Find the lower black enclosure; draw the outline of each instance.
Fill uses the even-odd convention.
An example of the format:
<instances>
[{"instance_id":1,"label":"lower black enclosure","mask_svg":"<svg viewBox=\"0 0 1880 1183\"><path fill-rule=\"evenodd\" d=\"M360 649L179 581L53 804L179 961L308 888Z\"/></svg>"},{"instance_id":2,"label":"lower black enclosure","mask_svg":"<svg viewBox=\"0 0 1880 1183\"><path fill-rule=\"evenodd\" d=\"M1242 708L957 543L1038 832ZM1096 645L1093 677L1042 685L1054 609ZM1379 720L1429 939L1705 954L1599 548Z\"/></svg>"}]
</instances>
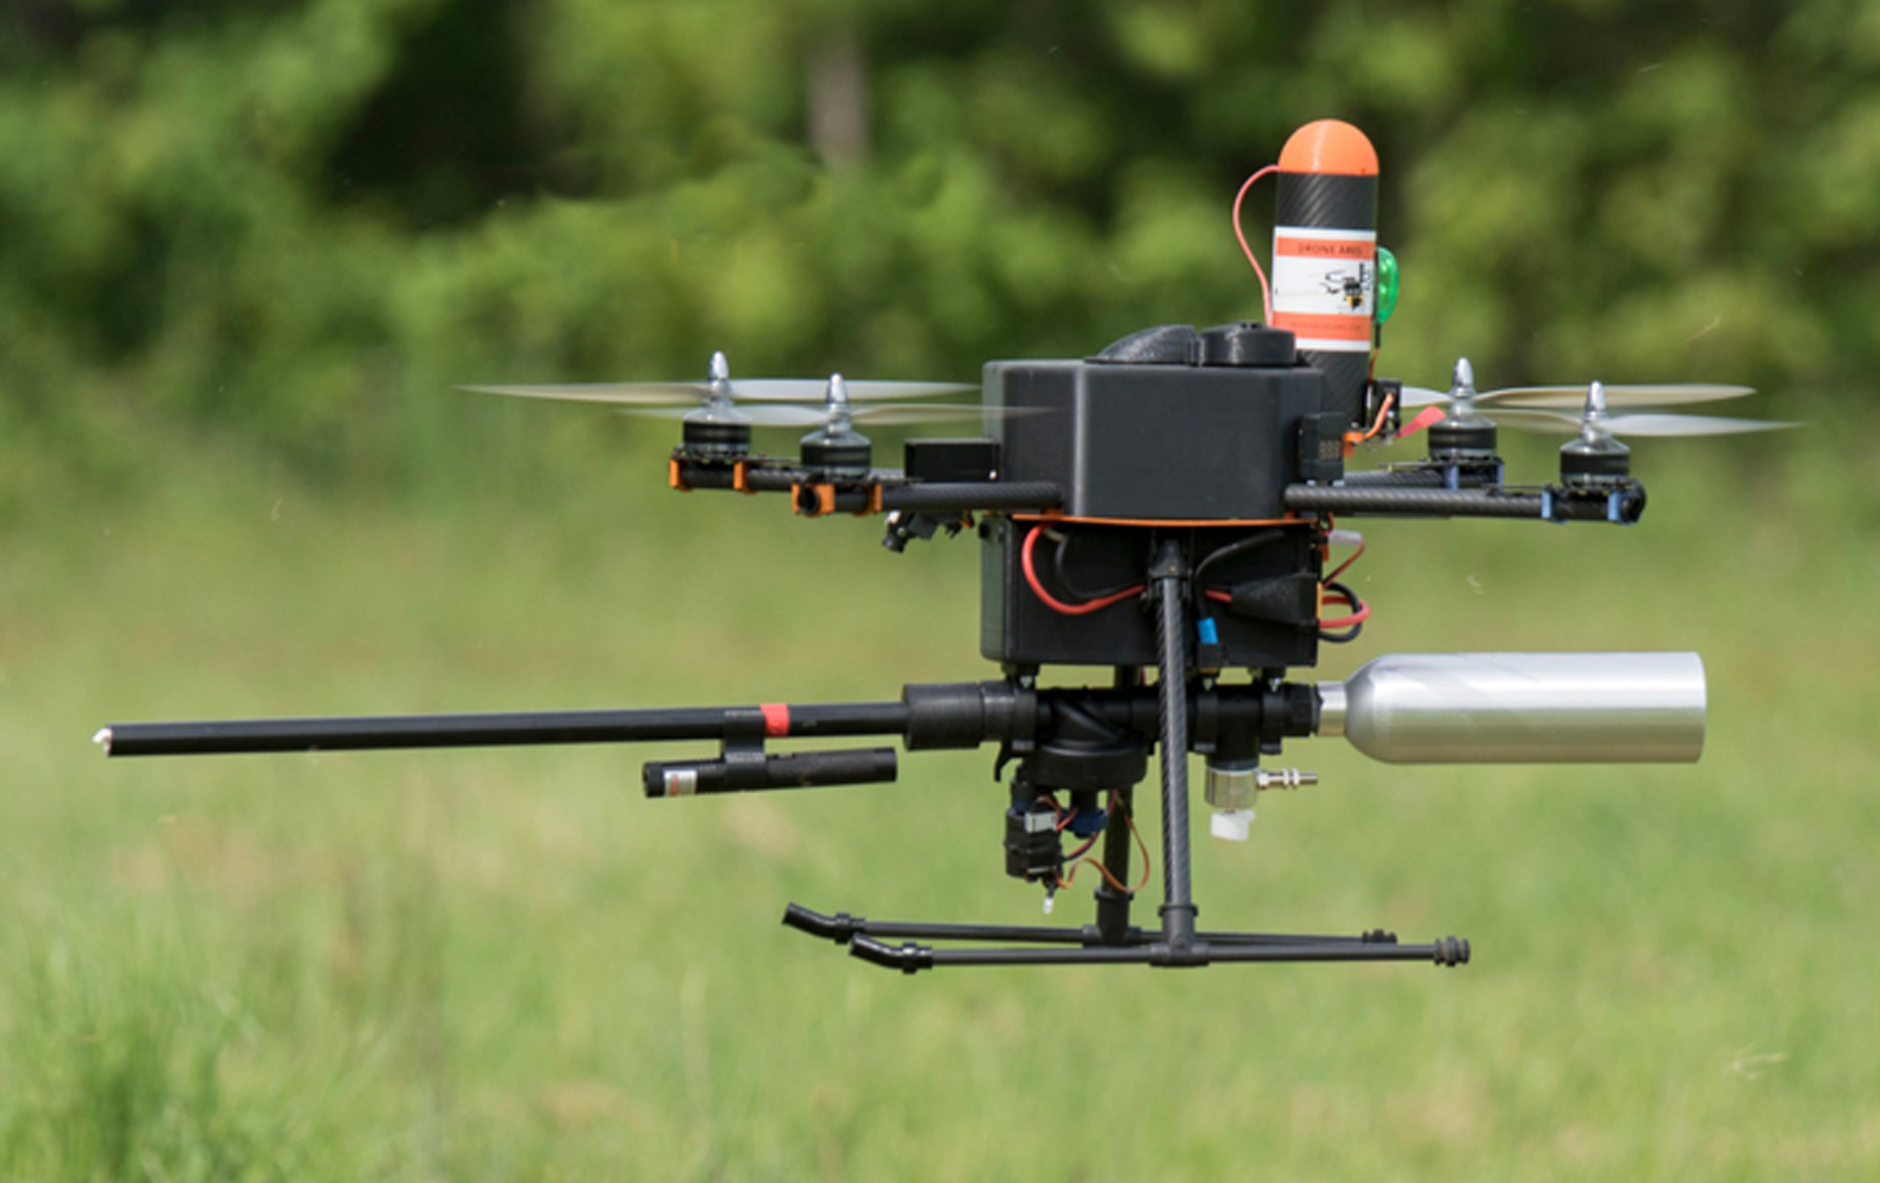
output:
<instances>
[{"instance_id":1,"label":"lower black enclosure","mask_svg":"<svg viewBox=\"0 0 1880 1183\"><path fill-rule=\"evenodd\" d=\"M1018 665L1154 666L1158 661L1156 617L1143 591L1151 561L1165 539L1179 542L1191 577L1196 667L1274 669L1315 665L1318 645L1318 582L1323 559L1309 525L1172 527L1118 526L1058 521L995 518L987 521L982 546L982 654L990 660Z\"/></svg>"}]
</instances>

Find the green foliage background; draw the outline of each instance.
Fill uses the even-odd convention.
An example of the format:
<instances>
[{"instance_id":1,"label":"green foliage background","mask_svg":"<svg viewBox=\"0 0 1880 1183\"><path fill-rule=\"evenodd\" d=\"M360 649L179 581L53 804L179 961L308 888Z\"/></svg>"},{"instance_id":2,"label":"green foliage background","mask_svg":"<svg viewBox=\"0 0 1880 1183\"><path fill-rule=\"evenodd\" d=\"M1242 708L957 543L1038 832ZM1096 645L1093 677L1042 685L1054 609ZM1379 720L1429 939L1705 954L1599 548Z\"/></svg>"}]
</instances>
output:
<instances>
[{"instance_id":1,"label":"green foliage background","mask_svg":"<svg viewBox=\"0 0 1880 1183\"><path fill-rule=\"evenodd\" d=\"M1295 1178L1871 1178L1880 1168L1880 952L1870 930L1880 879L1870 740L1880 629L1863 613L1880 578L1880 466L1872 462L1880 169L1880 9L1865 1L1283 3L837 0L3 0L0 65L0 1175L33 1179L1216 1178L1260 1168ZM1327 787L1265 808L1251 847L1197 846L1207 921L1476 937L1471 969L889 977L843 963L774 925L783 899L890 915L1032 921L1037 900L996 874L997 789L979 755L905 761L902 787L661 809L633 799L635 753L566 751L105 765L82 740L107 719L881 697L904 681L978 677L972 550L939 545L888 560L865 524L783 520L777 507L663 490L664 433L585 411L499 404L455 384L692 376L722 347L738 372L972 379L987 357L1081 354L1140 326L1256 315L1259 296L1226 224L1234 188L1305 120L1331 115L1365 127L1382 155L1382 234L1405 268L1381 370L1432 385L1466 352L1484 382L1708 379L1761 386L1753 411L1816 425L1781 437L1639 449L1654 507L1636 531L1374 523L1362 578L1380 608L1359 652L1328 655L1326 676L1382 651L1454 648L1698 648L1711 671L1712 741L1698 769L1393 770L1309 748ZM866 136L819 132L821 84L860 79ZM1510 444L1522 472L1547 472L1550 445Z\"/></svg>"},{"instance_id":2,"label":"green foliage background","mask_svg":"<svg viewBox=\"0 0 1880 1183\"><path fill-rule=\"evenodd\" d=\"M1638 6L1602 1L1357 4L973 2L939 6L896 0L724 0L623 4L586 0L314 0L298 3L17 0L0 52L0 360L7 436L44 433L62 462L112 466L127 419L236 433L334 483L430 481L463 452L453 382L690 375L717 346L743 371L971 377L985 357L1082 352L1148 322L1224 320L1258 307L1225 225L1233 188L1306 119L1339 115L1367 128L1383 154L1383 236L1403 258L1406 296L1387 348L1396 373L1431 384L1465 351L1491 384L1600 375L1641 381L1686 376L1757 382L1808 408L1848 403L1875 365L1873 220L1880 207L1880 13L1861 0ZM864 150L826 161L810 145L807 79L827 45L855 47L869 130Z\"/></svg>"}]
</instances>

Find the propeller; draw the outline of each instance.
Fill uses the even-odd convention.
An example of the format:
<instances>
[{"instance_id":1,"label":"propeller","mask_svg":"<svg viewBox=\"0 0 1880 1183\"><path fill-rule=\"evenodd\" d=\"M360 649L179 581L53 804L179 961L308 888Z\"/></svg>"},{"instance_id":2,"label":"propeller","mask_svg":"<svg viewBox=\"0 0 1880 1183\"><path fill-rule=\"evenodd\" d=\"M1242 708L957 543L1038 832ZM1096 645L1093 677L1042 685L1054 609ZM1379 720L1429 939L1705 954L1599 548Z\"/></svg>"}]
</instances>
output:
<instances>
[{"instance_id":1,"label":"propeller","mask_svg":"<svg viewBox=\"0 0 1880 1183\"><path fill-rule=\"evenodd\" d=\"M886 426L982 420L988 414L1005 419L1038 412L1036 408L987 408L976 404L854 403L854 385L837 372L820 385L820 406L773 404L727 407L740 420L759 427L787 427L819 429L830 435L839 435L857 423ZM640 417L693 420L699 409L680 407L628 407L622 413Z\"/></svg>"},{"instance_id":2,"label":"propeller","mask_svg":"<svg viewBox=\"0 0 1880 1183\"><path fill-rule=\"evenodd\" d=\"M1620 434L1636 437L1695 437L1750 433L1793 427L1796 423L1657 412L1613 413L1610 408L1610 388L1595 380L1587 389L1580 415L1537 407L1498 407L1497 420L1521 430L1577 432L1577 437L1561 447L1562 480L1570 484L1598 484L1629 474L1629 448L1615 437Z\"/></svg>"},{"instance_id":3,"label":"propeller","mask_svg":"<svg viewBox=\"0 0 1880 1183\"><path fill-rule=\"evenodd\" d=\"M823 380L784 378L732 379L724 352L713 353L705 382L656 382L534 385L472 385L461 389L505 396L643 407L692 407L745 403L817 403L825 400L826 384ZM870 380L847 382L847 399L856 402L920 399L976 391L978 386L958 383Z\"/></svg>"},{"instance_id":4,"label":"propeller","mask_svg":"<svg viewBox=\"0 0 1880 1183\"><path fill-rule=\"evenodd\" d=\"M845 408L851 422L885 426L980 420L989 410L976 405L869 403ZM782 404L734 407L733 411L745 421L760 427L818 427L831 422L836 413L826 402L819 407ZM696 412L685 408L669 407L632 407L621 412L639 417L665 419L685 419ZM1028 409L996 409L989 409L996 415L1012 417L1020 413L1033 413Z\"/></svg>"},{"instance_id":5,"label":"propeller","mask_svg":"<svg viewBox=\"0 0 1880 1183\"><path fill-rule=\"evenodd\" d=\"M1613 414L1603 410L1595 412L1589 407L1595 398L1589 393L1586 398L1589 408L1580 415L1524 407L1498 409L1495 421L1499 424L1529 431L1585 431L1590 428L1611 435L1624 435L1639 438L1689 438L1762 432L1801 426L1796 422L1683 414L1642 412Z\"/></svg>"},{"instance_id":6,"label":"propeller","mask_svg":"<svg viewBox=\"0 0 1880 1183\"><path fill-rule=\"evenodd\" d=\"M1696 383L1641 385L1609 385L1596 381L1587 386L1522 386L1479 392L1474 389L1472 369L1466 358L1458 360L1449 392L1413 387L1403 388L1402 406L1426 408L1399 432L1399 439L1438 421L1458 427L1507 426L1530 431L1578 431L1586 441L1611 439L1616 433L1637 437L1694 437L1757 432L1795 426L1795 423L1662 412L1657 408L1739 398L1755 393L1749 386ZM1643 408L1630 413L1614 413L1614 408Z\"/></svg>"},{"instance_id":7,"label":"propeller","mask_svg":"<svg viewBox=\"0 0 1880 1183\"><path fill-rule=\"evenodd\" d=\"M1584 385L1522 386L1478 392L1474 389L1472 370L1466 358L1457 360L1456 377L1449 392L1410 386L1402 387L1400 407L1450 406L1464 404L1477 409L1519 404L1522 408L1574 410L1580 408L1588 396ZM1680 383L1647 385L1607 385L1603 386L1608 407L1659 407L1725 400L1754 394L1754 387L1703 383ZM1466 391L1457 390L1466 375Z\"/></svg>"}]
</instances>

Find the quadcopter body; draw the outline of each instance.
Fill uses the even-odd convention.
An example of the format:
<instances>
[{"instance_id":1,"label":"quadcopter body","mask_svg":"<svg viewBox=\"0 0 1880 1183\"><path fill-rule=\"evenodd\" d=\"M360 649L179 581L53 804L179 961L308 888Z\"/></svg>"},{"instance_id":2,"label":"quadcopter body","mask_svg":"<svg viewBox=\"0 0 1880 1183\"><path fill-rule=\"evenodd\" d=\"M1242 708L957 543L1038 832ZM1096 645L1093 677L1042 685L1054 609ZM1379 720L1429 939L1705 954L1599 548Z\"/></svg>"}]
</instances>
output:
<instances>
[{"instance_id":1,"label":"quadcopter body","mask_svg":"<svg viewBox=\"0 0 1880 1183\"><path fill-rule=\"evenodd\" d=\"M1466 940L1408 944L1383 930L1328 936L1200 931L1190 884L1188 754L1202 755L1215 835L1242 840L1259 793L1315 784L1315 774L1275 764L1288 742L1341 735L1369 757L1399 763L1693 761L1702 753L1704 674L1696 654L1418 654L1378 657L1339 683L1288 680L1361 632L1370 609L1341 577L1363 545L1341 522L1371 516L1634 523L1646 500L1619 435L1711 434L1773 425L1644 409L1749 393L1742 386L1538 387L1479 392L1465 360L1444 392L1375 378L1375 344L1395 299L1395 261L1375 243L1377 157L1362 132L1327 120L1297 132L1269 173L1278 173L1274 269L1265 318L1199 330L1183 324L1145 328L1080 359L990 362L972 407L928 402L964 388L950 385L734 379L721 353L702 384L483 388L503 393L614 404L683 421L666 477L673 488L779 495L806 517L884 516L887 549L970 529L981 547L982 653L1001 674L982 683L906 684L898 700L840 704L113 725L98 735L111 756L691 739L718 743L715 756L646 764L643 788L653 798L893 781L899 760L893 747L771 751L788 739L889 736L910 752L995 746L1005 786L1003 852L1008 875L1043 887L1046 909L1086 866L1097 880L1092 924L1021 926L872 920L789 905L784 923L844 945L858 958L908 972L948 965L1127 963L1183 968L1225 962L1416 960L1452 967L1470 958ZM1497 450L1498 424L1571 433L1555 480L1510 485ZM908 440L901 468L879 468L863 426L951 418L978 422L982 435ZM1424 432L1427 455L1380 469L1347 470L1358 444ZM1153 754L1160 764L1161 852L1153 856L1138 833L1136 792ZM755 451L755 429L806 426L795 457ZM1164 884L1157 924L1132 923L1132 906L1159 864Z\"/></svg>"}]
</instances>

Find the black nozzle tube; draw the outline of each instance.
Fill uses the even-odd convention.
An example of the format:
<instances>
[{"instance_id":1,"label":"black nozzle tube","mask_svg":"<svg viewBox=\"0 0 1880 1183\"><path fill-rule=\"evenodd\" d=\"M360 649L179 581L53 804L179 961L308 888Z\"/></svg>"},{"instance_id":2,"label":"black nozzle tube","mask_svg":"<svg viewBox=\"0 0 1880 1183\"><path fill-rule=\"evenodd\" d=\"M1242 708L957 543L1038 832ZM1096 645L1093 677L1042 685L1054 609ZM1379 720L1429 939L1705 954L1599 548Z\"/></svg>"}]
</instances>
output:
<instances>
[{"instance_id":1,"label":"black nozzle tube","mask_svg":"<svg viewBox=\"0 0 1880 1183\"><path fill-rule=\"evenodd\" d=\"M456 747L718 740L726 738L732 714L748 718L754 710L775 721L774 737L902 735L908 727L908 707L901 702L792 705L773 704L760 708L694 708L282 719L114 724L95 737L110 756L195 755L335 750L370 750Z\"/></svg>"}]
</instances>

